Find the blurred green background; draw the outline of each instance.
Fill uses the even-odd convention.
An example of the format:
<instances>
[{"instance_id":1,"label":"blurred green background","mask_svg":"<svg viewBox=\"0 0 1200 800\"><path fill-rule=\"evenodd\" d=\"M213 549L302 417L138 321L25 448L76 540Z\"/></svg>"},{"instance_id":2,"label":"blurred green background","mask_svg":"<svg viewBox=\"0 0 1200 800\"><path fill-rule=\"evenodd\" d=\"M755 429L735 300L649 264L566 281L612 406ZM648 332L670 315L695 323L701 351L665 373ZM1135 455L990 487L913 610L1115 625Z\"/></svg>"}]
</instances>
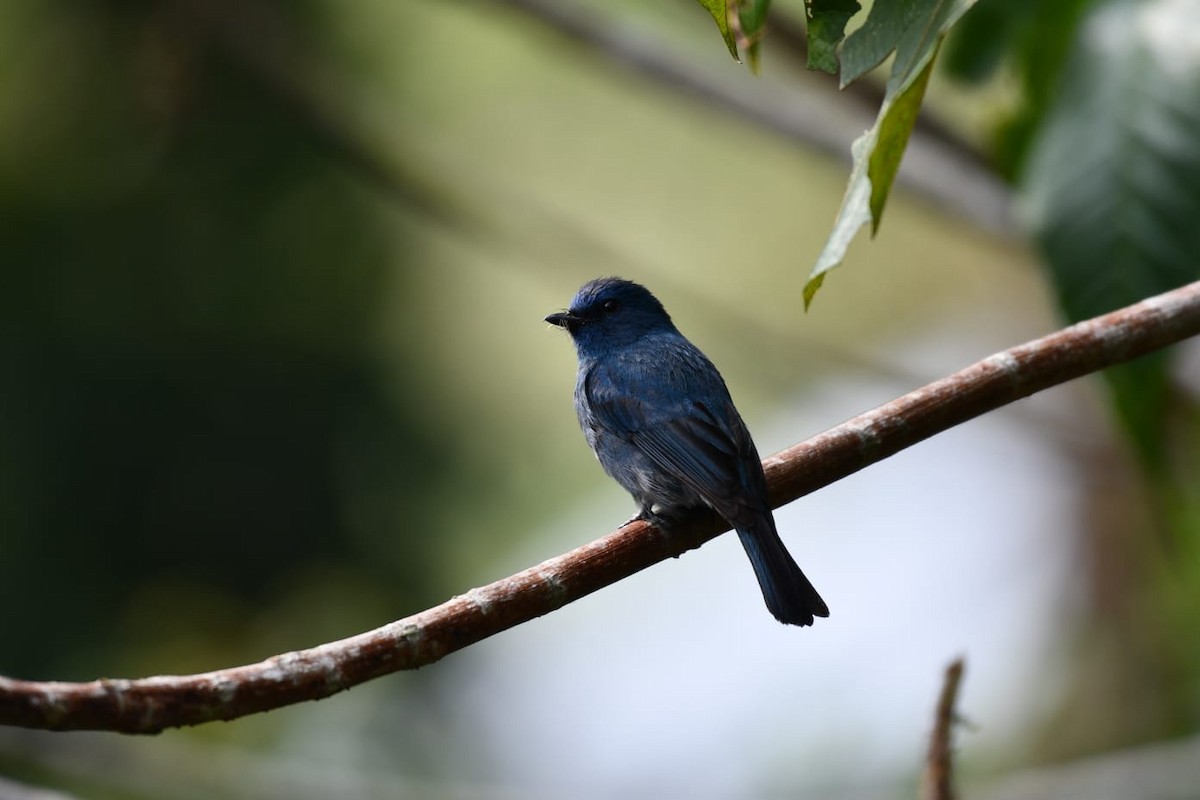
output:
<instances>
[{"instance_id":1,"label":"blurred green background","mask_svg":"<svg viewBox=\"0 0 1200 800\"><path fill-rule=\"evenodd\" d=\"M1016 239L982 231L945 206L899 192L877 243L859 243L805 316L799 293L839 203L847 168L828 156L643 80L502 3L5 0L0 22L0 675L80 680L220 669L374 628L592 539L628 517L632 504L597 468L574 423L572 347L541 321L591 276L616 273L645 282L722 370L765 455L924 382L1060 325L1033 258ZM1090 383L1010 409L780 512L781 530L835 614L810 631L782 630L763 611L736 543L721 541L419 673L389 677L321 703L148 739L0 731L0 775L93 797L555 797L788 796L799 785L821 797L904 797L917 766L942 664L966 650L968 714L984 729L962 751L980 781L1016 767L1195 731L1196 688L1193 601L1177 601L1178 618L1149 617L1124 592L1157 568L1152 514L1133 462ZM761 85L730 60L695 3L614 5L740 92ZM1008 75L972 91L938 76L929 99L971 144L1012 107L1019 80ZM762 82L820 94L807 113L858 122L826 80L770 55ZM1121 636L1150 624L1155 632L1135 647ZM1096 706L1118 686L1130 705Z\"/></svg>"}]
</instances>

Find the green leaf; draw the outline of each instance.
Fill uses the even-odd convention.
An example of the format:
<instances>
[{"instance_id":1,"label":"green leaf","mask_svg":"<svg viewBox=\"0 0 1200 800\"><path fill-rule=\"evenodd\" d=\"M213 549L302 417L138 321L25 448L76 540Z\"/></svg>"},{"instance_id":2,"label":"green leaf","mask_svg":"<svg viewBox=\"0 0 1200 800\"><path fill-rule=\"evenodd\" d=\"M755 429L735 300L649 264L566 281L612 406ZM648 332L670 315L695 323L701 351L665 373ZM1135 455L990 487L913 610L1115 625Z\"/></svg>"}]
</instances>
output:
<instances>
[{"instance_id":1,"label":"green leaf","mask_svg":"<svg viewBox=\"0 0 1200 800\"><path fill-rule=\"evenodd\" d=\"M810 305L827 272L841 263L852 239L863 226L870 222L873 234L877 231L884 207L921 105L940 43L951 26L974 4L975 0L877 0L863 26L846 38L842 48L842 86L873 69L894 49L895 56L884 99L875 123L852 147L853 164L848 186L830 234L804 288L805 308Z\"/></svg>"},{"instance_id":2,"label":"green leaf","mask_svg":"<svg viewBox=\"0 0 1200 800\"><path fill-rule=\"evenodd\" d=\"M1072 321L1088 318L1200 278L1200 52L1194 34L1200 27L1200 3L1173 0L1125 1L1098 6L1084 21L1078 43L1065 64L1057 101L1046 117L1023 174L1023 213L1043 250L1061 306ZM1158 356L1106 372L1119 417L1149 466L1162 464L1167 391L1166 358Z\"/></svg>"},{"instance_id":3,"label":"green leaf","mask_svg":"<svg viewBox=\"0 0 1200 800\"><path fill-rule=\"evenodd\" d=\"M739 11L739 18L743 36L746 59L752 71L756 74L760 71L760 49L761 41L765 33L765 22L772 0L750 0L749 4L743 4Z\"/></svg>"},{"instance_id":4,"label":"green leaf","mask_svg":"<svg viewBox=\"0 0 1200 800\"><path fill-rule=\"evenodd\" d=\"M854 236L868 222L872 223L872 235L877 228L892 184L923 97L933 63L932 59L919 79L893 101L886 100L875 125L852 145L853 166L847 190L830 235L804 288L804 299L806 311L822 283L826 272L840 264Z\"/></svg>"},{"instance_id":5,"label":"green leaf","mask_svg":"<svg viewBox=\"0 0 1200 800\"><path fill-rule=\"evenodd\" d=\"M808 68L834 74L838 72L837 48L843 39L846 23L862 8L857 0L805 0L807 20Z\"/></svg>"},{"instance_id":6,"label":"green leaf","mask_svg":"<svg viewBox=\"0 0 1200 800\"><path fill-rule=\"evenodd\" d=\"M697 0L711 14L716 23L732 57L740 63L737 42L735 32L730 28L727 10L726 0Z\"/></svg>"},{"instance_id":7,"label":"green leaf","mask_svg":"<svg viewBox=\"0 0 1200 800\"><path fill-rule=\"evenodd\" d=\"M869 158L868 176L871 184L870 205L873 236L877 231L887 198L896 175L921 106L934 63L932 56L924 69L911 84L907 85L891 104L887 106L879 123L877 140Z\"/></svg>"},{"instance_id":8,"label":"green leaf","mask_svg":"<svg viewBox=\"0 0 1200 800\"><path fill-rule=\"evenodd\" d=\"M840 83L843 87L854 81L845 73L845 62L847 51L853 56L859 51L859 39L870 36L870 55L876 54L881 39L886 41L888 33L894 36L898 29L899 35L895 39L895 57L888 83L888 93L899 93L908 87L933 59L942 41L952 26L975 4L976 0L878 0L876 7L883 6L884 20L893 20L900 26L881 30L874 26L868 27L870 21L848 38L843 49L843 72Z\"/></svg>"}]
</instances>

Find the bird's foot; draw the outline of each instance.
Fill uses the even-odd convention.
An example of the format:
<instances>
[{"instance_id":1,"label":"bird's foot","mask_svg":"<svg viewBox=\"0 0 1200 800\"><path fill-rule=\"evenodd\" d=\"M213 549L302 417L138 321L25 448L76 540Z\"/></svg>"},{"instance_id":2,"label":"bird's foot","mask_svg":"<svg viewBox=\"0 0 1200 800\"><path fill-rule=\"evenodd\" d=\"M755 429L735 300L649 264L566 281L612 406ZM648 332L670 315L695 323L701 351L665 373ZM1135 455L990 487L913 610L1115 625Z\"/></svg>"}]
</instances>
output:
<instances>
[{"instance_id":1,"label":"bird's foot","mask_svg":"<svg viewBox=\"0 0 1200 800\"><path fill-rule=\"evenodd\" d=\"M655 514L648 509L642 509L641 511L624 522L619 527L625 527L635 522L642 521L658 527L663 527L665 524L665 519Z\"/></svg>"},{"instance_id":2,"label":"bird's foot","mask_svg":"<svg viewBox=\"0 0 1200 800\"><path fill-rule=\"evenodd\" d=\"M646 506L641 508L637 514L626 521L619 527L624 527L636 521L643 521L661 530L664 530L670 527L673 516L667 513L667 509L659 506Z\"/></svg>"}]
</instances>

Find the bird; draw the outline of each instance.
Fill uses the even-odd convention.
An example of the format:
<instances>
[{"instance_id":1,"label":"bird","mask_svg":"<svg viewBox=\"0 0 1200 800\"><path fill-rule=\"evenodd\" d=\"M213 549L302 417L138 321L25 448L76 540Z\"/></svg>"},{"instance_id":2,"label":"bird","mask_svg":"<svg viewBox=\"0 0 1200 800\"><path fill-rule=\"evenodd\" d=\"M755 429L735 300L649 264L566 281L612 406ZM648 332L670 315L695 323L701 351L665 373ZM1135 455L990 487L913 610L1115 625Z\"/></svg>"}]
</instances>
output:
<instances>
[{"instance_id":1,"label":"bird","mask_svg":"<svg viewBox=\"0 0 1200 800\"><path fill-rule=\"evenodd\" d=\"M548 315L545 321L570 333L579 363L573 402L581 429L605 472L634 497L640 509L637 518L665 528L695 508L708 506L736 530L755 573L768 610L783 624L806 626L830 614L827 606L789 553L779 536L769 502L766 481L756 447L716 366L678 330L659 300L644 286L622 278L602 276L582 285L566 310Z\"/></svg>"}]
</instances>

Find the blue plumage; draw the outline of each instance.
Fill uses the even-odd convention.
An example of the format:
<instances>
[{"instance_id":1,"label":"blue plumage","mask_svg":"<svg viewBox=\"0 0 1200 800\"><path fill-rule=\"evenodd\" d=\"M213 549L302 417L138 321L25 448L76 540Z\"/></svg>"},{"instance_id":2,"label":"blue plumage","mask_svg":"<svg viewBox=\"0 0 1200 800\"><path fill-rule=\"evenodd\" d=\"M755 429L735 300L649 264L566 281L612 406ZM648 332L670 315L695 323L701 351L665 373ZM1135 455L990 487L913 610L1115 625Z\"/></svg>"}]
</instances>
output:
<instances>
[{"instance_id":1,"label":"blue plumage","mask_svg":"<svg viewBox=\"0 0 1200 800\"><path fill-rule=\"evenodd\" d=\"M617 278L599 278L582 286L566 312L551 314L545 320L570 332L580 361L574 403L584 435L607 473L635 497L642 517L663 525L692 507L710 506L736 529L753 566L769 610L782 623L810 626L815 616L828 617L828 608L784 547L775 528L759 455L716 367L677 330L660 302L641 285Z\"/></svg>"}]
</instances>

